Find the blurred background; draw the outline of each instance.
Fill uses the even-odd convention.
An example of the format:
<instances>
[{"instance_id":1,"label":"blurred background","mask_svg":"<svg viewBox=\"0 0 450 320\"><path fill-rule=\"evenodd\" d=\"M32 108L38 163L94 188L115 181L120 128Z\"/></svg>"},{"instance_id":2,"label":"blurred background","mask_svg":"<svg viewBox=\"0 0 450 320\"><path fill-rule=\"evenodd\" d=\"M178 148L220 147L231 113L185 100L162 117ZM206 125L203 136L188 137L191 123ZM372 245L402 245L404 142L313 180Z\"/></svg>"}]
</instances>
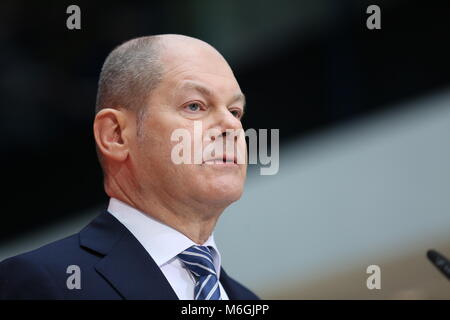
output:
<instances>
[{"instance_id":1,"label":"blurred background","mask_svg":"<svg viewBox=\"0 0 450 320\"><path fill-rule=\"evenodd\" d=\"M245 195L222 214L215 235L226 271L266 299L450 299L449 281L426 258L426 250L433 248L450 258L450 48L447 41L450 28L450 3L446 1L391 0L387 1L338 0L216 1L147 1L143 2L35 1L1 1L0 8L0 134L2 180L0 246L0 260L30 250L78 231L108 205L103 188L101 170L96 158L92 128L97 81L104 58L116 46L133 37L163 33L178 33L197 37L215 46L229 62L247 98L247 112L243 122L245 128L280 129L280 167L277 175L261 176L257 165L250 166ZM81 30L68 30L66 9L71 3L81 7ZM381 30L368 30L366 9L371 3L381 7ZM381 270L381 290L368 290L366 267L377 264Z\"/></svg>"}]
</instances>

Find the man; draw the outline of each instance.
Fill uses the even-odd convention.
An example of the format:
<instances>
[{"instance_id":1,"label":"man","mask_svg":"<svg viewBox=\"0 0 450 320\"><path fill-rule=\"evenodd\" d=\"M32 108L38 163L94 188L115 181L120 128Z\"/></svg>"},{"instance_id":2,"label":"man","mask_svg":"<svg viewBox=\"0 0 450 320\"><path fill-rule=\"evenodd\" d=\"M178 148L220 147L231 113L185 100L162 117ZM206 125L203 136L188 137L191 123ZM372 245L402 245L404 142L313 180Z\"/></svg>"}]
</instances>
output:
<instances>
[{"instance_id":1,"label":"man","mask_svg":"<svg viewBox=\"0 0 450 320\"><path fill-rule=\"evenodd\" d=\"M177 143L172 136L175 131L181 129L191 134L190 147L207 142L224 144L230 140L227 130L242 130L241 119L244 112L245 99L231 69L223 57L211 46L201 40L179 35L159 35L130 40L112 51L105 61L100 75L95 118L93 127L99 158L104 174L104 188L110 198L109 207L79 233L30 252L3 261L0 265L0 297L7 299L257 299L256 295L228 276L221 266L220 254L214 241L213 230L219 217L226 207L240 198L246 176L246 164L236 161L236 154L246 153L245 137L232 136L235 153L205 158L203 151L200 162L176 164L173 151ZM202 125L200 135L196 134L196 123ZM218 135L207 135L214 129Z\"/></svg>"}]
</instances>

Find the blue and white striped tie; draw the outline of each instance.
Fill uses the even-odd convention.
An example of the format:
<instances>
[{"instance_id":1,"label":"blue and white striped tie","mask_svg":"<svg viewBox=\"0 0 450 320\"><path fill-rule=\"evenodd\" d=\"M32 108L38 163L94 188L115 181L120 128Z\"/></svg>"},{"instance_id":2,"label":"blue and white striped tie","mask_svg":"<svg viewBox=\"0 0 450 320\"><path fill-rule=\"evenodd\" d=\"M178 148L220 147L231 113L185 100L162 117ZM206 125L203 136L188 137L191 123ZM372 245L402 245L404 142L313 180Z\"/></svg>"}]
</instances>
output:
<instances>
[{"instance_id":1,"label":"blue and white striped tie","mask_svg":"<svg viewBox=\"0 0 450 320\"><path fill-rule=\"evenodd\" d=\"M220 294L219 281L217 277L215 268L213 263L213 259L210 247L194 245L184 251L178 255L180 259L195 277L196 281L194 292L194 300L220 300L221 298Z\"/></svg>"}]
</instances>

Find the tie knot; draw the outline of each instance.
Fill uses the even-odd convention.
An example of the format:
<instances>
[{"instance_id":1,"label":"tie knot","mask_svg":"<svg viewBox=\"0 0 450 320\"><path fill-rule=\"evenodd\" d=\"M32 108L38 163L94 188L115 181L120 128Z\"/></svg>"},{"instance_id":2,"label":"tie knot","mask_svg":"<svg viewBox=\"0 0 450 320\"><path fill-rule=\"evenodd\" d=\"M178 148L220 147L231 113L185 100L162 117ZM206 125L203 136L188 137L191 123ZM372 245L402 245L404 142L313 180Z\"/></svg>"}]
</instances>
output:
<instances>
[{"instance_id":1,"label":"tie knot","mask_svg":"<svg viewBox=\"0 0 450 320\"><path fill-rule=\"evenodd\" d=\"M216 275L216 271L214 266L211 248L206 246L202 246L194 245L185 250L177 255L180 259L191 272L197 277L211 275Z\"/></svg>"}]
</instances>

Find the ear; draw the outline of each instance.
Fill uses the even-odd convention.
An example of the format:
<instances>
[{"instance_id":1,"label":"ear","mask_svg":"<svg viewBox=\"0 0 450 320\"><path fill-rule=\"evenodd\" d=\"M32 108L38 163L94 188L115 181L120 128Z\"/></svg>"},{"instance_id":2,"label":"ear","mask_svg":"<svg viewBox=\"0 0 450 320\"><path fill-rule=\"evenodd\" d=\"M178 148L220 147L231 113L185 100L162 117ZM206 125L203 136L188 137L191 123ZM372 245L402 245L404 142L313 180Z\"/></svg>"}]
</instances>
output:
<instances>
[{"instance_id":1,"label":"ear","mask_svg":"<svg viewBox=\"0 0 450 320\"><path fill-rule=\"evenodd\" d=\"M129 154L130 140L133 128L130 124L133 123L130 118L132 114L123 109L119 109L105 108L98 112L95 117L93 127L96 143L103 157L106 158L121 162L126 160Z\"/></svg>"}]
</instances>

